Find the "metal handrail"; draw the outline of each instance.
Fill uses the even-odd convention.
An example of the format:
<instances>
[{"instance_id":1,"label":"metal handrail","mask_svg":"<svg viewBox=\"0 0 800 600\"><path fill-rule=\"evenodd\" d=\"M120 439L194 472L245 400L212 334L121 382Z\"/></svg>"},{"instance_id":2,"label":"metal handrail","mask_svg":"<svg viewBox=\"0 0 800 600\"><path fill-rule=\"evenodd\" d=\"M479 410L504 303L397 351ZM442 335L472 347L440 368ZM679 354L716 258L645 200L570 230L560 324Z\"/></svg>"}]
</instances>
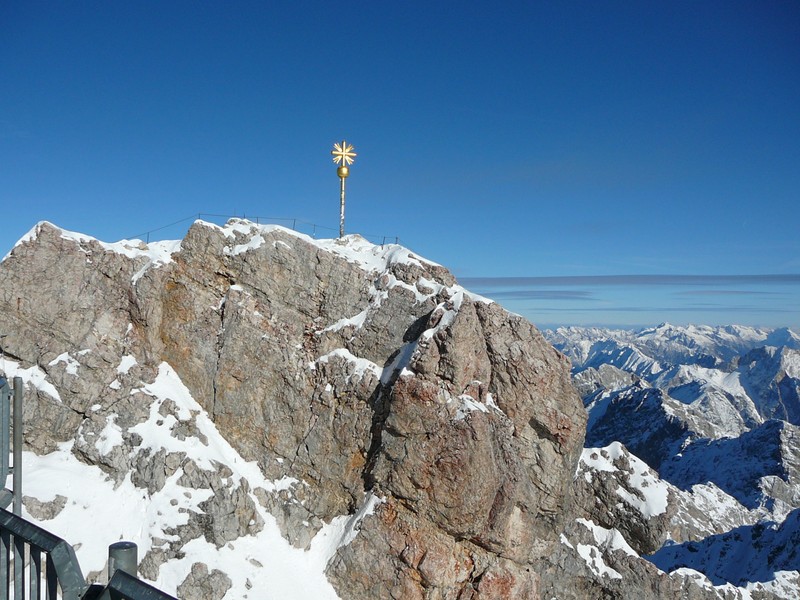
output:
<instances>
[{"instance_id":1,"label":"metal handrail","mask_svg":"<svg viewBox=\"0 0 800 600\"><path fill-rule=\"evenodd\" d=\"M73 548L64 540L36 525L4 509L0 509L0 599L5 600L9 597L9 590L12 579L9 575L13 555L15 600L22 600L26 598L37 599L41 597L40 588L42 581L42 554L46 555L44 578L46 598L55 600L57 587L60 587L62 600L80 600L88 587L82 573ZM23 563L26 547L30 555L29 571L27 579L28 587L27 594L25 588L25 572ZM12 536L14 549L12 553L11 544Z\"/></svg>"},{"instance_id":2,"label":"metal handrail","mask_svg":"<svg viewBox=\"0 0 800 600\"><path fill-rule=\"evenodd\" d=\"M0 509L0 600L7 600L11 597L10 588L13 580L15 600L55 600L59 598L66 600L176 600L176 598L117 568L107 586L87 584L81 570L73 548L64 540L42 528L4 509ZM27 575L23 564L26 553L30 558ZM14 571L13 579L10 574L12 562ZM43 568L42 554L45 558Z\"/></svg>"},{"instance_id":3,"label":"metal handrail","mask_svg":"<svg viewBox=\"0 0 800 600\"><path fill-rule=\"evenodd\" d=\"M146 583L121 569L117 569L100 597L99 595L99 600L176 600L174 597Z\"/></svg>"}]
</instances>

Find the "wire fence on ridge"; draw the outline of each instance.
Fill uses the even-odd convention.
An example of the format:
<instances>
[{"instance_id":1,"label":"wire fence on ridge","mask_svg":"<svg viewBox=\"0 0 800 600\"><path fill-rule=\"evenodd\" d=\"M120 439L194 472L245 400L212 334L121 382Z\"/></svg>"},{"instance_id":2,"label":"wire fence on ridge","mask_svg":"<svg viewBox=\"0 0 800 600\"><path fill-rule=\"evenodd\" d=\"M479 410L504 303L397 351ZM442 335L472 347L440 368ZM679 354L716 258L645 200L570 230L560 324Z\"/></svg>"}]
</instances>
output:
<instances>
[{"instance_id":1,"label":"wire fence on ridge","mask_svg":"<svg viewBox=\"0 0 800 600\"><path fill-rule=\"evenodd\" d=\"M150 243L150 235L154 233L168 229L189 221L200 220L206 220L215 223L220 220L239 219L248 220L258 224L264 224L279 225L300 233L308 235L313 238L320 236L329 237L338 237L338 229L313 223L299 218L269 217L208 213L200 212L161 226L133 235L129 239L144 239L145 243ZM398 236L357 233L363 238L380 246L390 243L399 244L401 240ZM333 232L333 235L325 235L326 232Z\"/></svg>"}]
</instances>

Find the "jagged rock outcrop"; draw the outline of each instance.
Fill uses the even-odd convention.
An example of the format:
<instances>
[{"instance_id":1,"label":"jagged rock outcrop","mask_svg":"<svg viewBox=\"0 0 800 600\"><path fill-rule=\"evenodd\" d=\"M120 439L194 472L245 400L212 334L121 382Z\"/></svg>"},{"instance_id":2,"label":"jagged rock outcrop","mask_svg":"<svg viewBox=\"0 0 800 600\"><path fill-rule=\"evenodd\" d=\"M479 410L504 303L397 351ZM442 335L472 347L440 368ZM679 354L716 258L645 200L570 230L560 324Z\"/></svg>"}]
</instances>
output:
<instances>
[{"instance_id":1,"label":"jagged rock outcrop","mask_svg":"<svg viewBox=\"0 0 800 600\"><path fill-rule=\"evenodd\" d=\"M617 529L637 554L649 554L660 548L668 537L671 521L676 512L675 493L664 481L642 461L632 455L620 443L614 443L605 448L590 448L584 450L575 479L578 502L586 517L594 523L607 529Z\"/></svg>"},{"instance_id":2,"label":"jagged rock outcrop","mask_svg":"<svg viewBox=\"0 0 800 600\"><path fill-rule=\"evenodd\" d=\"M575 374L573 380L575 386L582 399L600 391L610 390L614 390L628 386L634 383L638 377L611 364L601 364L598 368L589 367Z\"/></svg>"},{"instance_id":3,"label":"jagged rock outcrop","mask_svg":"<svg viewBox=\"0 0 800 600\"><path fill-rule=\"evenodd\" d=\"M179 596L182 600L220 600L231 586L230 578L224 573L218 569L214 569L209 573L208 567L203 563L194 563L192 567L189 575L184 582L179 586L177 591Z\"/></svg>"},{"instance_id":4,"label":"jagged rock outcrop","mask_svg":"<svg viewBox=\"0 0 800 600\"><path fill-rule=\"evenodd\" d=\"M573 513L571 485L585 430L585 411L570 382L568 362L529 323L460 288L448 271L397 246L375 247L356 237L318 242L279 228L234 221L223 228L198 221L179 245L107 244L42 223L0 264L0 331L4 332L3 349L17 373L26 373L25 435L28 447L39 455L64 449L83 462L101 468L116 486L132 486L145 500L163 496L181 519L162 527L163 537L148 541L141 571L154 581L168 564L181 564L184 591L214 569L214 565L180 559L199 538L219 548L262 531L267 510L293 544L305 548L325 523L358 512L370 497L379 498L373 515L360 521L361 532L331 556L328 575L342 598L505 598L538 597L540 582L535 565L547 555ZM259 467L260 476L243 477L243 467L221 461L232 452ZM216 597L239 586L217 573L207 592ZM212 430L217 430L232 447L209 455ZM31 511L46 509L31 501Z\"/></svg>"},{"instance_id":5,"label":"jagged rock outcrop","mask_svg":"<svg viewBox=\"0 0 800 600\"><path fill-rule=\"evenodd\" d=\"M696 572L661 573L639 554L656 551L667 537L688 544L722 532L702 509L702 500L724 492L710 484L683 490L667 484L619 444L582 451L587 416L569 377L569 362L528 322L461 288L448 271L397 246L377 247L354 235L340 240L316 240L279 228L235 220L222 227L198 221L180 243L102 242L41 223L0 263L0 326L4 373L25 379L25 438L28 449L71 474L60 491L41 486L25 499L27 513L47 526L87 519L118 538L128 534L126 519L148 533L140 542L140 575L186 598L260 597L278 578L282 558L262 555L265 540L278 540L307 569L279 591L286 597L433 599L741 597L733 587L715 587ZM650 415L657 427L638 436L632 425L630 447L665 464L673 450L711 427L694 411L618 368L600 364L584 380L596 411L590 434L597 440L615 430L610 422ZM641 373L652 374L655 364L629 349L618 353L611 345L598 348ZM80 561L96 576L103 572L103 550L84 544ZM115 505L112 519L89 511L95 496ZM738 505L729 522L751 524L753 515ZM614 396L608 388L628 386Z\"/></svg>"}]
</instances>

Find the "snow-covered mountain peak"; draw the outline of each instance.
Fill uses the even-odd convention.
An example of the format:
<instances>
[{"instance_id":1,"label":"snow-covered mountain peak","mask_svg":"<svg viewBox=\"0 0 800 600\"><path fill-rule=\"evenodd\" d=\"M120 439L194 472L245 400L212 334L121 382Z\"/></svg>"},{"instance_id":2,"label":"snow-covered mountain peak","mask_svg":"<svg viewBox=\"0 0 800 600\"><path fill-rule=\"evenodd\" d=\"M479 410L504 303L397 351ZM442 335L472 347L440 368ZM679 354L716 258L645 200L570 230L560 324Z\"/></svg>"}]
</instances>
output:
<instances>
[{"instance_id":1,"label":"snow-covered mountain peak","mask_svg":"<svg viewBox=\"0 0 800 600\"><path fill-rule=\"evenodd\" d=\"M331 253L359 266L367 272L384 272L394 265L442 267L433 261L420 257L403 246L396 244L375 245L356 233L333 239L315 238L282 226L273 224L259 224L243 219L231 219L223 226L200 220L196 224L216 229L235 242L224 249L226 254L235 255L261 247L270 234L276 232L298 239ZM273 241L274 245L286 242Z\"/></svg>"},{"instance_id":2,"label":"snow-covered mountain peak","mask_svg":"<svg viewBox=\"0 0 800 600\"><path fill-rule=\"evenodd\" d=\"M98 250L119 254L135 261L141 266L133 276L136 282L150 267L158 267L171 262L174 254L180 251L181 241L156 241L148 243L138 239L120 241L112 243L104 242L88 235L67 230L46 221L41 221L25 234L4 257L3 262L14 254L16 249L25 244L37 240L44 229L48 229L57 234L62 239L75 243L85 255L87 261L91 261L93 252Z\"/></svg>"}]
</instances>

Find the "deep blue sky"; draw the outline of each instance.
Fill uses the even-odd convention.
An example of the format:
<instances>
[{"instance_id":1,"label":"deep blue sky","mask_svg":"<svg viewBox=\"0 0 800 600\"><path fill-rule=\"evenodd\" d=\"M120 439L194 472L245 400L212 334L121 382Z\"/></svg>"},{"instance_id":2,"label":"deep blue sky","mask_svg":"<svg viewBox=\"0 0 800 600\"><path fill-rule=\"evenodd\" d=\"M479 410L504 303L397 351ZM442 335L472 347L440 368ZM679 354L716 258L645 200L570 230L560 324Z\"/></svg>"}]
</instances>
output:
<instances>
[{"instance_id":1,"label":"deep blue sky","mask_svg":"<svg viewBox=\"0 0 800 600\"><path fill-rule=\"evenodd\" d=\"M0 255L40 219L108 241L135 236L199 213L289 218L315 224L318 237L333 237L338 232L338 179L329 154L333 142L346 138L359 153L348 182L347 230L377 239L388 236L465 277L551 277L621 275L755 275L800 273L800 4L796 2L282 2L43 2L6 0L0 4ZM483 281L480 292L504 291L506 305L538 322L604 323L728 322L800 326L800 283L731 282L688 289L649 287L650 303L617 285L609 296L580 278L531 299L529 282L518 289ZM192 219L151 234L151 239L181 237Z\"/></svg>"}]
</instances>

